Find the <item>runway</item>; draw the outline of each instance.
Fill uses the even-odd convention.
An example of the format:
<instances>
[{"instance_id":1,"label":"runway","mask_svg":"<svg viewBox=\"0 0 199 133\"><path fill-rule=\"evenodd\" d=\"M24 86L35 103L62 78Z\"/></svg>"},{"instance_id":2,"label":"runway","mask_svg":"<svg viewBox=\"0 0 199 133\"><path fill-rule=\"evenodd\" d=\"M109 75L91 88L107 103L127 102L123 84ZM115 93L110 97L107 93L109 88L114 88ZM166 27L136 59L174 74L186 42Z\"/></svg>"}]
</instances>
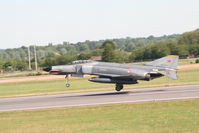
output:
<instances>
[{"instance_id":1,"label":"runway","mask_svg":"<svg viewBox=\"0 0 199 133\"><path fill-rule=\"evenodd\" d=\"M82 106L97 105L106 104L125 103L136 102L157 101L169 100L184 99L199 98L199 85L186 85L182 86L174 86L162 87L144 88L123 90L120 92L115 92L115 90L109 91L86 92L79 93L75 93L57 94L53 95L31 96L19 97L11 98L0 98L0 112L2 112L20 110L42 109L47 108L67 107Z\"/></svg>"}]
</instances>

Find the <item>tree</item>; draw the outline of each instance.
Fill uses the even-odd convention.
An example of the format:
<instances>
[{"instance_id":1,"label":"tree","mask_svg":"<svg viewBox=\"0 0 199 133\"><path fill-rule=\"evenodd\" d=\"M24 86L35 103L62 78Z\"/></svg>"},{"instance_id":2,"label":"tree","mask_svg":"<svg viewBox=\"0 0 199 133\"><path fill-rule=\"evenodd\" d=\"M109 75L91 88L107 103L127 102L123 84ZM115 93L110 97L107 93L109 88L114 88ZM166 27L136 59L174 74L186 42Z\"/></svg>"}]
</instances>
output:
<instances>
[{"instance_id":1,"label":"tree","mask_svg":"<svg viewBox=\"0 0 199 133\"><path fill-rule=\"evenodd\" d=\"M167 46L169 48L170 52L170 54L175 55L179 55L179 48L177 43L168 43Z\"/></svg>"},{"instance_id":2,"label":"tree","mask_svg":"<svg viewBox=\"0 0 199 133\"><path fill-rule=\"evenodd\" d=\"M178 45L179 52L178 55L181 56L185 56L189 55L188 46L186 45Z\"/></svg>"},{"instance_id":3,"label":"tree","mask_svg":"<svg viewBox=\"0 0 199 133\"><path fill-rule=\"evenodd\" d=\"M113 62L115 58L115 50L114 52L115 47L114 43L110 41L106 41L102 44L103 50L104 48L102 55L102 61L107 62Z\"/></svg>"},{"instance_id":4,"label":"tree","mask_svg":"<svg viewBox=\"0 0 199 133\"><path fill-rule=\"evenodd\" d=\"M139 48L133 51L132 52L130 56L130 61L139 60L143 60L144 56L144 48Z\"/></svg>"},{"instance_id":5,"label":"tree","mask_svg":"<svg viewBox=\"0 0 199 133\"><path fill-rule=\"evenodd\" d=\"M71 55L67 54L59 56L56 56L54 60L55 60L55 64L58 65L64 65L69 63L75 60L76 60L76 56Z\"/></svg>"},{"instance_id":6,"label":"tree","mask_svg":"<svg viewBox=\"0 0 199 133\"><path fill-rule=\"evenodd\" d=\"M101 56L103 52L103 49L97 49L91 52L92 54L92 56Z\"/></svg>"},{"instance_id":7,"label":"tree","mask_svg":"<svg viewBox=\"0 0 199 133\"><path fill-rule=\"evenodd\" d=\"M91 56L91 52L82 52L84 53L80 53L77 58L79 60L86 60L90 59L92 55Z\"/></svg>"},{"instance_id":8,"label":"tree","mask_svg":"<svg viewBox=\"0 0 199 133\"><path fill-rule=\"evenodd\" d=\"M190 44L188 45L193 44L199 44L199 29L197 29L195 30L190 32L186 32L182 34L178 41L178 44Z\"/></svg>"},{"instance_id":9,"label":"tree","mask_svg":"<svg viewBox=\"0 0 199 133\"><path fill-rule=\"evenodd\" d=\"M51 66L55 65L55 62L53 58L52 57L49 57L45 58L41 66L46 67L47 66Z\"/></svg>"},{"instance_id":10,"label":"tree","mask_svg":"<svg viewBox=\"0 0 199 133\"><path fill-rule=\"evenodd\" d=\"M23 61L17 61L16 64L15 68L16 66L16 70L22 71L27 69L27 63Z\"/></svg>"},{"instance_id":11,"label":"tree","mask_svg":"<svg viewBox=\"0 0 199 133\"><path fill-rule=\"evenodd\" d=\"M13 69L13 63L10 61L6 61L3 65L3 69L6 71L14 70Z\"/></svg>"},{"instance_id":12,"label":"tree","mask_svg":"<svg viewBox=\"0 0 199 133\"><path fill-rule=\"evenodd\" d=\"M79 51L85 51L89 50L89 48L87 44L85 43L81 43L79 46Z\"/></svg>"},{"instance_id":13,"label":"tree","mask_svg":"<svg viewBox=\"0 0 199 133\"><path fill-rule=\"evenodd\" d=\"M3 69L3 62L4 61L0 60L0 69Z\"/></svg>"},{"instance_id":14,"label":"tree","mask_svg":"<svg viewBox=\"0 0 199 133\"><path fill-rule=\"evenodd\" d=\"M61 56L62 55L67 53L67 50L65 48L61 48L60 51Z\"/></svg>"},{"instance_id":15,"label":"tree","mask_svg":"<svg viewBox=\"0 0 199 133\"><path fill-rule=\"evenodd\" d=\"M166 45L162 44L159 44L154 46L152 52L153 50L152 54L155 55L154 58L154 59L157 58L161 58L162 57L170 54L170 50L169 49Z\"/></svg>"},{"instance_id":16,"label":"tree","mask_svg":"<svg viewBox=\"0 0 199 133\"><path fill-rule=\"evenodd\" d=\"M129 62L129 53L122 51L120 51L116 50L115 53L115 57L114 62L122 63Z\"/></svg>"},{"instance_id":17,"label":"tree","mask_svg":"<svg viewBox=\"0 0 199 133\"><path fill-rule=\"evenodd\" d=\"M199 54L199 50L198 52L199 48L199 44L197 45L196 43L194 46L194 44L190 46L189 47L189 53L194 55L198 55Z\"/></svg>"}]
</instances>

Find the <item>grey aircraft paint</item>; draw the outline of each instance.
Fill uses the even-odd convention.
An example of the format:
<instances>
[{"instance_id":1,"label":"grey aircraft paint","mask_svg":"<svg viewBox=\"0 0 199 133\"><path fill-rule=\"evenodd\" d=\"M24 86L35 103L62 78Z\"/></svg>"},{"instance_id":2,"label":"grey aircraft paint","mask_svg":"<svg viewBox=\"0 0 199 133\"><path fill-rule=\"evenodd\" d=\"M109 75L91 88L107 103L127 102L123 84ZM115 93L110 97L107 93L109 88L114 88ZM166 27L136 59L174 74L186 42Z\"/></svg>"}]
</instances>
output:
<instances>
[{"instance_id":1,"label":"grey aircraft paint","mask_svg":"<svg viewBox=\"0 0 199 133\"><path fill-rule=\"evenodd\" d=\"M88 81L103 83L112 83L116 84L116 90L119 91L123 88L123 84L135 84L139 83L136 81L141 80L149 81L151 80L162 76L166 76L173 79L177 79L176 72L177 65L179 57L174 55L171 55L164 57L151 62L147 63L143 65L121 64L117 63L101 62L92 61L88 60L83 60L71 62L73 63L69 65L63 65L47 67L42 70L49 72L51 74L62 75L66 75L67 82L66 86L69 87L68 80L68 75L75 76L81 76L86 74L89 75L95 75L99 77L93 77Z\"/></svg>"}]
</instances>

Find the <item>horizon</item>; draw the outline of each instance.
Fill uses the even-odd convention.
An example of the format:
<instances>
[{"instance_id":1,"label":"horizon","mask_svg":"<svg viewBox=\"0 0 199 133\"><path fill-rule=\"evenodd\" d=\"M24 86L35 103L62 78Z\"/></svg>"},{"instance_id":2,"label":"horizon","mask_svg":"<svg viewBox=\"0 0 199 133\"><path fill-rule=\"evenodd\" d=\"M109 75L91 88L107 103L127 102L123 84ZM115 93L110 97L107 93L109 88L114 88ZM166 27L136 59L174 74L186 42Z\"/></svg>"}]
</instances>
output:
<instances>
[{"instance_id":1,"label":"horizon","mask_svg":"<svg viewBox=\"0 0 199 133\"><path fill-rule=\"evenodd\" d=\"M88 41L92 41L90 42L95 41L103 41L107 40L120 39L125 39L129 37L128 35L127 37L113 38L104 39L96 40L86 40L79 42L73 42L75 43L71 42L68 42L70 44L75 44L84 42ZM26 47L35 46L33 45L38 46L44 46L44 47L49 45L51 42L44 44L34 44L26 45L22 45L18 47L9 48L1 49L0 47L0 50L12 49L16 49L20 48L24 46ZM184 33L183 31L183 33L179 34L181 33L177 34L177 33L167 35L155 36L151 35L144 37L130 37L131 39L144 38L149 38L147 37L152 36L156 38L166 36L176 35L180 35ZM57 43L52 43L53 46L57 45L61 45L59 44L63 45L63 43L64 42L66 42L66 41L63 41L63 42Z\"/></svg>"},{"instance_id":2,"label":"horizon","mask_svg":"<svg viewBox=\"0 0 199 133\"><path fill-rule=\"evenodd\" d=\"M116 39L129 37L133 38L153 36L157 37L166 35L179 34L197 29L199 26L199 19L198 15L199 9L196 5L199 5L199 1L195 0L185 1L187 0L170 0L166 1L154 0L149 1L143 0L138 1L136 0L120 0L116 1L112 0L107 1L103 0L83 0L85 1L77 0L72 1L66 0L59 0L55 1L51 0L32 0L28 1L22 0L17 0L13 2L12 0L5 1L0 1L0 15L1 19L0 24L1 31L0 32L1 39L0 40L0 49L17 48L24 46L34 45L45 46L50 43L57 44L61 44L64 42L68 42L72 43L83 42L87 40L92 41L111 39Z\"/></svg>"}]
</instances>

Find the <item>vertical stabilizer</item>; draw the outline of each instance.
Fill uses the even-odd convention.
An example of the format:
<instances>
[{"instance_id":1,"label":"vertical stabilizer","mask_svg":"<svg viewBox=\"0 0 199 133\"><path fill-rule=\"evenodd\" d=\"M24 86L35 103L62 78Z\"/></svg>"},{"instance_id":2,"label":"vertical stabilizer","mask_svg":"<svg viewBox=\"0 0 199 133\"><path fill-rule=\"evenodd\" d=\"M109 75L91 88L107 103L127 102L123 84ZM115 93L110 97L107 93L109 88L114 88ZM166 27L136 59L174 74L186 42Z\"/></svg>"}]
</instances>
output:
<instances>
[{"instance_id":1,"label":"vertical stabilizer","mask_svg":"<svg viewBox=\"0 0 199 133\"><path fill-rule=\"evenodd\" d=\"M146 65L148 65L156 67L161 67L165 68L176 69L178 64L179 56L174 55L170 55L165 57L164 57L153 61L145 64Z\"/></svg>"}]
</instances>

